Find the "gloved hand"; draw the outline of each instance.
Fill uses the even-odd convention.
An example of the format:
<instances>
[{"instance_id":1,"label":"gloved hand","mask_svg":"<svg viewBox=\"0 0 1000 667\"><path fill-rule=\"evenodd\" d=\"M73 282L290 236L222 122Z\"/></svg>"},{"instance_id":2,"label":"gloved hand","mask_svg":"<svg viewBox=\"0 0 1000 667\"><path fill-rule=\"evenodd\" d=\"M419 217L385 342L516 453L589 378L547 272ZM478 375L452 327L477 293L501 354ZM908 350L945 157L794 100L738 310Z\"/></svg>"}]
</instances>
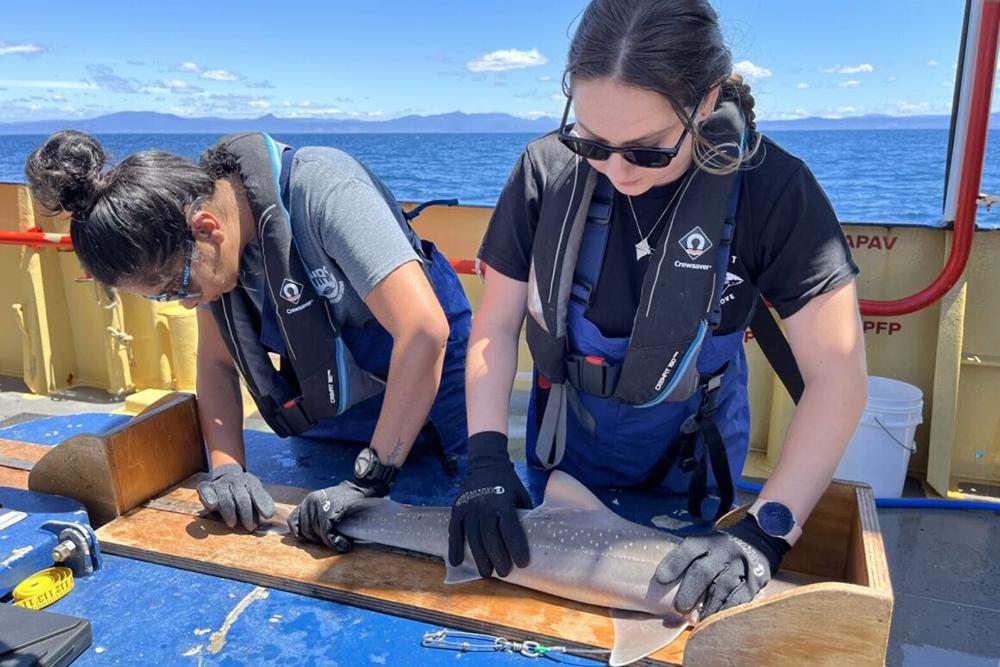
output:
<instances>
[{"instance_id":1,"label":"gloved hand","mask_svg":"<svg viewBox=\"0 0 1000 667\"><path fill-rule=\"evenodd\" d=\"M273 517L274 507L273 500L257 477L247 472L237 462L216 467L212 472L212 480L200 482L197 487L198 496L206 509L218 512L227 526L231 528L235 527L238 519L247 531L253 531L262 521Z\"/></svg>"},{"instance_id":2,"label":"gloved hand","mask_svg":"<svg viewBox=\"0 0 1000 667\"><path fill-rule=\"evenodd\" d=\"M532 508L531 499L516 472L507 452L507 436L493 431L474 434L469 439L469 458L468 469L459 494L453 505L449 526L449 562L456 567L464 561L466 539L481 577L490 577L494 570L501 577L509 575L512 560L519 567L525 567L529 561L529 550L526 535L515 510Z\"/></svg>"},{"instance_id":3,"label":"gloved hand","mask_svg":"<svg viewBox=\"0 0 1000 667\"><path fill-rule=\"evenodd\" d=\"M287 522L291 534L299 539L325 545L336 553L344 553L350 550L352 543L349 538L337 532L335 527L338 522L350 514L358 501L368 498L384 495L375 488L359 484L356 480L345 480L335 486L311 492L289 515Z\"/></svg>"},{"instance_id":4,"label":"gloved hand","mask_svg":"<svg viewBox=\"0 0 1000 667\"><path fill-rule=\"evenodd\" d=\"M659 583L667 586L680 578L680 584L673 604L682 615L693 611L700 600L704 600L698 618L704 619L718 611L751 601L779 568L782 557L790 548L786 541L767 534L757 524L753 517L748 516L736 524L708 535L688 537L665 557L658 566L654 576Z\"/></svg>"}]
</instances>

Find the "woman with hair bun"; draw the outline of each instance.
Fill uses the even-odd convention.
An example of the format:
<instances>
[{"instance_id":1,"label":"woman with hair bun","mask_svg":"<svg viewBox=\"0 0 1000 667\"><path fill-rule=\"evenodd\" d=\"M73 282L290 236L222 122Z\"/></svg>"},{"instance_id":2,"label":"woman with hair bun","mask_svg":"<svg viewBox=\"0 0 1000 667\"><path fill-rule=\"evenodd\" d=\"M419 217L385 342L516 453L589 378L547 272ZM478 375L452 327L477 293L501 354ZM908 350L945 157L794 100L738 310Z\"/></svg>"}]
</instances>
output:
<instances>
[{"instance_id":1,"label":"woman with hair bun","mask_svg":"<svg viewBox=\"0 0 1000 667\"><path fill-rule=\"evenodd\" d=\"M591 487L644 488L688 495L690 514L719 517L730 510L749 446L750 424L744 332L763 296L781 315L804 387L777 463L758 500L735 525L688 538L661 562L655 577L662 586L678 586L674 605L683 614L697 609L701 617L752 599L774 574L830 480L865 406L866 364L854 277L857 272L832 206L806 165L756 130L751 90L736 73L719 28L717 14L706 0L593 0L583 13L571 44L564 80L567 103L560 129L528 144L502 192L478 256L489 267L467 358L469 469L452 511L450 562L462 563L466 541L482 576L526 565L531 555L515 510L530 506L529 496L507 457L507 408L517 360L517 338L525 319L535 370L528 420L527 457L532 477L560 468ZM710 493L722 498L717 508L705 501Z\"/></svg>"},{"instance_id":2,"label":"woman with hair bun","mask_svg":"<svg viewBox=\"0 0 1000 667\"><path fill-rule=\"evenodd\" d=\"M336 149L319 147L289 148L260 133L228 136L204 153L200 165L166 152L148 151L132 154L111 168L97 139L76 131L55 133L27 159L26 174L34 195L47 209L70 212L72 244L85 270L101 283L158 301L178 301L188 308L198 307L198 410L212 465L211 479L198 485L199 496L206 508L218 511L227 524L252 530L273 513L273 501L256 476L246 470L239 373L265 421L282 437L299 435L364 443L351 479L309 494L288 519L295 536L342 551L351 545L334 527L362 498L386 495L418 435L451 471L466 447L463 367L472 313L453 268L431 243L419 240L389 189L357 160ZM282 358L276 370L271 354Z\"/></svg>"}]
</instances>

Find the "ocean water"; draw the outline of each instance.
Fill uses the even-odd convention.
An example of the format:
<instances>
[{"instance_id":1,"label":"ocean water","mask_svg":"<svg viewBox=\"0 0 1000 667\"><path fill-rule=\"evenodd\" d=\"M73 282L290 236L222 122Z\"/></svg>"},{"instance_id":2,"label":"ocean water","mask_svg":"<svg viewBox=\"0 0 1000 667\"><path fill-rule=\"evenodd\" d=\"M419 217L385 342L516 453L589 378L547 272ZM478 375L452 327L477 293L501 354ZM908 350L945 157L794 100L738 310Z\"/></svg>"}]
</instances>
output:
<instances>
[{"instance_id":1,"label":"ocean water","mask_svg":"<svg viewBox=\"0 0 1000 667\"><path fill-rule=\"evenodd\" d=\"M774 131L768 135L787 150L806 161L825 189L842 221L896 223L936 226L941 224L947 141L946 130L874 130L870 131ZM435 198L458 198L462 204L493 206L515 162L532 135L519 134L306 134L302 135L275 135L277 139L296 146L315 145L335 146L358 157L392 188L399 200L420 201ZM221 135L121 134L98 137L115 160L139 150L161 149L195 159ZM44 136L0 136L0 182L24 182L23 167L27 155L44 140ZM1000 128L991 131L980 192L1000 195ZM977 220L982 227L1000 228L1000 205L989 212L981 208Z\"/></svg>"}]
</instances>

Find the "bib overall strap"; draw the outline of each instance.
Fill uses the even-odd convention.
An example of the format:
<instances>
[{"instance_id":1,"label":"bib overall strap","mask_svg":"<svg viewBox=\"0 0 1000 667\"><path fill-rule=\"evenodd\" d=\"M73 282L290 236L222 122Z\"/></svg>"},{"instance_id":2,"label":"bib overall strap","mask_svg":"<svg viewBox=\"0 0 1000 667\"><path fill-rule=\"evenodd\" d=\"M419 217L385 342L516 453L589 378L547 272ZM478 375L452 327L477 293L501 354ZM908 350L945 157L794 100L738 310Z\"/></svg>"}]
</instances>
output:
<instances>
[{"instance_id":1,"label":"bib overall strap","mask_svg":"<svg viewBox=\"0 0 1000 667\"><path fill-rule=\"evenodd\" d=\"M539 375L536 393L536 406L537 432L536 453L541 464L547 470L553 468L560 463L565 453L566 439L567 385L560 383L551 383Z\"/></svg>"},{"instance_id":2,"label":"bib overall strap","mask_svg":"<svg viewBox=\"0 0 1000 667\"><path fill-rule=\"evenodd\" d=\"M614 198L614 189L611 181L602 175L598 176L588 210L571 289L570 298L588 308L592 303L603 267L610 228L610 222Z\"/></svg>"},{"instance_id":3,"label":"bib overall strap","mask_svg":"<svg viewBox=\"0 0 1000 667\"><path fill-rule=\"evenodd\" d=\"M730 510L735 496L735 489L728 463L728 457L723 439L715 419L718 408L718 394L724 374L728 367L728 362L714 373L702 376L699 383L701 391L701 401L697 412L689 417L681 426L679 435L653 467L640 488L651 490L659 486L676 463L682 472L691 473L689 488L688 511L696 519L702 519L701 506L707 494L707 478L708 468L710 464L720 492L720 505L715 517L715 521ZM697 444L699 433L704 444L704 452L699 454Z\"/></svg>"}]
</instances>

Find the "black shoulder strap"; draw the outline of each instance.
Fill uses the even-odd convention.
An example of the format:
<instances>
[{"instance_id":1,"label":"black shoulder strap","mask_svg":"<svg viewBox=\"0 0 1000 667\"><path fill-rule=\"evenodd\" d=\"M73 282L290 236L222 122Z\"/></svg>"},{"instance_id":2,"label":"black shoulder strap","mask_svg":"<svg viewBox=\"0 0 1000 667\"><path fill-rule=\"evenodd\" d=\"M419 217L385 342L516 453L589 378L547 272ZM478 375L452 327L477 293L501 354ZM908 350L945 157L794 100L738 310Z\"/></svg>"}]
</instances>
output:
<instances>
[{"instance_id":1,"label":"black shoulder strap","mask_svg":"<svg viewBox=\"0 0 1000 667\"><path fill-rule=\"evenodd\" d=\"M298 149L294 148L286 148L281 155L281 169L279 179L279 195L286 210L290 211L289 188L290 179L292 168L292 162Z\"/></svg>"},{"instance_id":2,"label":"black shoulder strap","mask_svg":"<svg viewBox=\"0 0 1000 667\"><path fill-rule=\"evenodd\" d=\"M790 346L786 338L771 313L767 303L761 295L756 303L750 327L763 353L795 403L798 404L804 389L804 382Z\"/></svg>"}]
</instances>

